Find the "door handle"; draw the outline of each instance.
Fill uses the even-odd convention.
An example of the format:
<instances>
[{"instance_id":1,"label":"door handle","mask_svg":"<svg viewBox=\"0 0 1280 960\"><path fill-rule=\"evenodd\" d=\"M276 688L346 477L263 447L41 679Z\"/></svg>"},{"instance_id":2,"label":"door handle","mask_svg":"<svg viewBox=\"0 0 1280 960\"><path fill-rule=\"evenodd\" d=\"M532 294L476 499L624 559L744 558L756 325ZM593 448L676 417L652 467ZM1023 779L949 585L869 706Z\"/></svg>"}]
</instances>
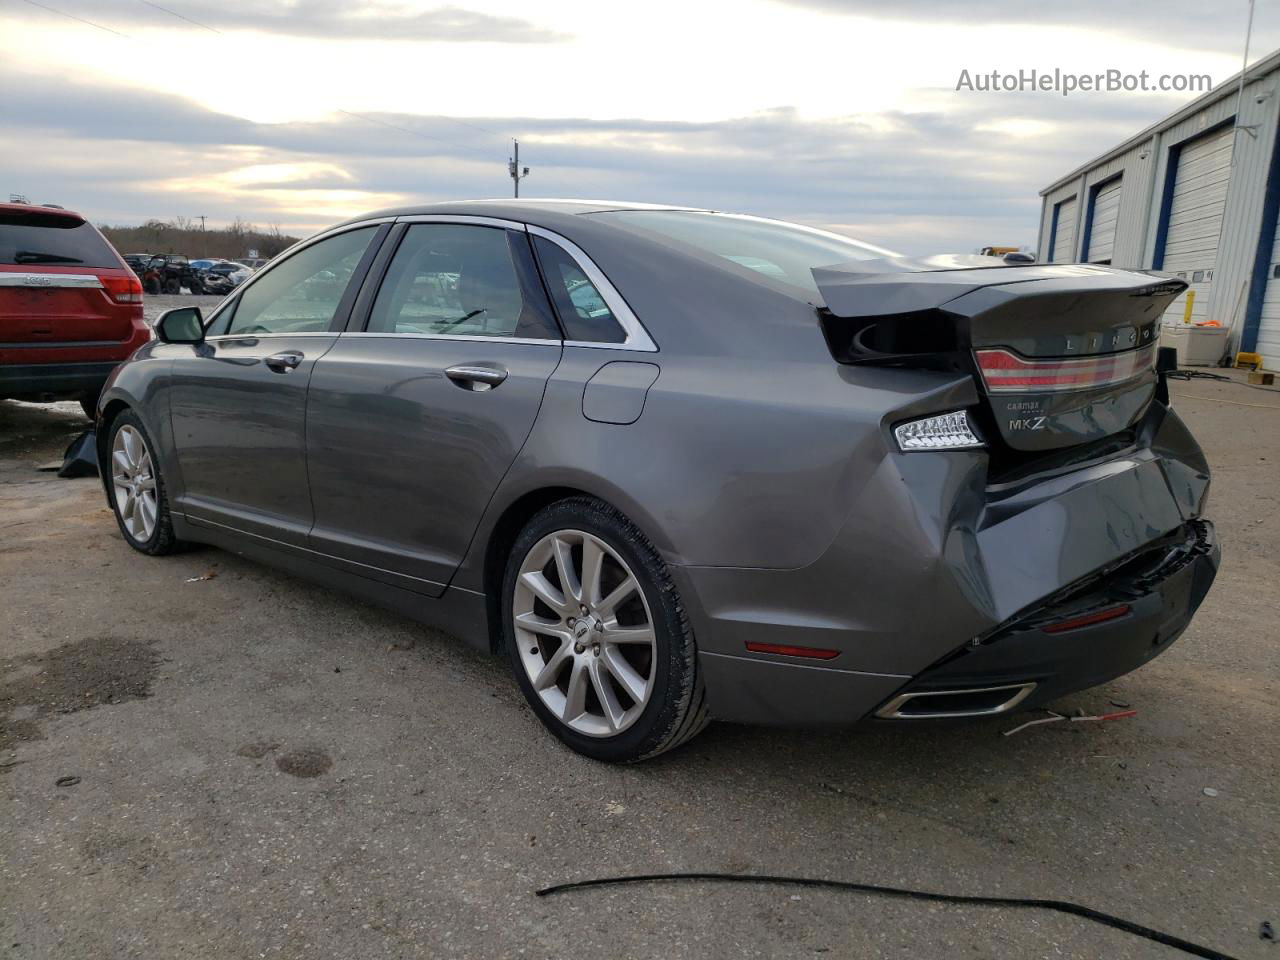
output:
<instances>
[{"instance_id":1,"label":"door handle","mask_svg":"<svg viewBox=\"0 0 1280 960\"><path fill-rule=\"evenodd\" d=\"M286 373L297 367L305 356L299 351L287 351L264 358L264 362L268 368L277 373Z\"/></svg>"},{"instance_id":2,"label":"door handle","mask_svg":"<svg viewBox=\"0 0 1280 960\"><path fill-rule=\"evenodd\" d=\"M504 382L508 375L508 371L499 367L462 364L446 368L444 372L446 376L462 388L478 392L490 390Z\"/></svg>"}]
</instances>

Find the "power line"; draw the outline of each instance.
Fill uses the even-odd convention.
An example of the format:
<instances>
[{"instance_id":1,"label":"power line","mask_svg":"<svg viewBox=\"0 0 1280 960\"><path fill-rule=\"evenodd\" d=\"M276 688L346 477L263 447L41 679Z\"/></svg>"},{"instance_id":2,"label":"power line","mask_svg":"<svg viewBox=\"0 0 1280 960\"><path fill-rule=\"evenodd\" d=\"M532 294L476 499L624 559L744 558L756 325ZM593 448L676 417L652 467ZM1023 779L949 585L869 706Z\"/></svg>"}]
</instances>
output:
<instances>
[{"instance_id":1,"label":"power line","mask_svg":"<svg viewBox=\"0 0 1280 960\"><path fill-rule=\"evenodd\" d=\"M340 109L336 112L415 136L441 143L488 158L488 155L477 148L465 146L456 142L427 134L417 130L395 124L367 115L351 111Z\"/></svg>"},{"instance_id":2,"label":"power line","mask_svg":"<svg viewBox=\"0 0 1280 960\"><path fill-rule=\"evenodd\" d=\"M220 34L223 32L213 27L193 19L150 0L138 0L142 3L153 8L169 14L172 16L198 27L216 34Z\"/></svg>"},{"instance_id":3,"label":"power line","mask_svg":"<svg viewBox=\"0 0 1280 960\"><path fill-rule=\"evenodd\" d=\"M60 16L67 18L126 39L135 39L129 35L95 22L55 8L33 0L24 0L24 2Z\"/></svg>"}]
</instances>

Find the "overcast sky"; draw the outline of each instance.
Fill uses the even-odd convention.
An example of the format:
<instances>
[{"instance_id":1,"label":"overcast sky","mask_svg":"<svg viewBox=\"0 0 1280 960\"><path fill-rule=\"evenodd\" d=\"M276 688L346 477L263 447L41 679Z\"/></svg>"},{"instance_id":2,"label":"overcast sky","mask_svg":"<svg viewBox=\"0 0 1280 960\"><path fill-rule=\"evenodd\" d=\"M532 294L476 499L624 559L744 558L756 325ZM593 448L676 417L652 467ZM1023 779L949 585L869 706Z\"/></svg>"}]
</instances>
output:
<instances>
[{"instance_id":1,"label":"overcast sky","mask_svg":"<svg viewBox=\"0 0 1280 960\"><path fill-rule=\"evenodd\" d=\"M164 0L163 9L141 0L0 0L0 35L7 37L0 67L0 191L75 208L96 221L123 224L204 214L217 226L237 216L303 234L364 210L413 201L510 195L506 167L511 137L520 137L522 162L534 168L523 194L673 202L779 216L830 227L909 253L968 252L986 244L1035 245L1040 187L1193 98L1187 93L986 93L955 89L960 72L1019 71L1202 73L1221 83L1240 68L1246 2L1095 0L975 4L925 0L735 0L731 2L574 0L367 3L332 0ZM1280 0L1259 0L1251 61L1280 46Z\"/></svg>"}]
</instances>

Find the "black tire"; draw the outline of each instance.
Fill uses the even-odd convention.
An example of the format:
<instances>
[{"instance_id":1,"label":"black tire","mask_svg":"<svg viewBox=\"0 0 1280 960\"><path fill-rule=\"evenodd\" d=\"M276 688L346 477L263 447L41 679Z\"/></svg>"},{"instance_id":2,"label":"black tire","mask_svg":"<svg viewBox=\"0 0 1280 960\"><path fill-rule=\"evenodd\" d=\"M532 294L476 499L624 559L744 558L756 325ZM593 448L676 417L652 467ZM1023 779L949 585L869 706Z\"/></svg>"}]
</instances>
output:
<instances>
[{"instance_id":1,"label":"black tire","mask_svg":"<svg viewBox=\"0 0 1280 960\"><path fill-rule=\"evenodd\" d=\"M155 525L150 537L145 540L138 539L128 529L121 515L121 509L117 502L115 486L110 475L105 478L109 502L121 533L127 543L137 551L154 556L160 556L178 552L188 545L174 535L167 492L156 448L146 428L133 411L125 410L115 417L110 426L106 446L107 453L106 462L108 472L114 472L111 456L111 451L118 433L124 426L130 426L140 433L150 455L155 486L157 513Z\"/></svg>"},{"instance_id":2,"label":"black tire","mask_svg":"<svg viewBox=\"0 0 1280 960\"><path fill-rule=\"evenodd\" d=\"M665 564L645 535L619 511L591 497L575 497L553 503L536 514L517 537L509 555L502 587L502 633L516 680L535 714L550 731L575 751L595 760L616 763L638 762L679 746L700 732L709 722L692 629ZM589 736L573 730L550 710L535 690L518 652L513 610L516 580L525 557L545 536L558 531L582 531L598 538L625 560L638 582L649 607L656 644L654 684L651 697L636 720L619 734L606 737Z\"/></svg>"},{"instance_id":3,"label":"black tire","mask_svg":"<svg viewBox=\"0 0 1280 960\"><path fill-rule=\"evenodd\" d=\"M179 280L175 279L170 279L165 284L165 292L172 295L181 294L181 285Z\"/></svg>"},{"instance_id":4,"label":"black tire","mask_svg":"<svg viewBox=\"0 0 1280 960\"><path fill-rule=\"evenodd\" d=\"M197 280L192 280L189 285L189 290L192 295L204 295L206 292L201 282Z\"/></svg>"},{"instance_id":5,"label":"black tire","mask_svg":"<svg viewBox=\"0 0 1280 960\"><path fill-rule=\"evenodd\" d=\"M144 292L149 295L158 295L162 292L160 281L154 277L147 277L144 281Z\"/></svg>"}]
</instances>

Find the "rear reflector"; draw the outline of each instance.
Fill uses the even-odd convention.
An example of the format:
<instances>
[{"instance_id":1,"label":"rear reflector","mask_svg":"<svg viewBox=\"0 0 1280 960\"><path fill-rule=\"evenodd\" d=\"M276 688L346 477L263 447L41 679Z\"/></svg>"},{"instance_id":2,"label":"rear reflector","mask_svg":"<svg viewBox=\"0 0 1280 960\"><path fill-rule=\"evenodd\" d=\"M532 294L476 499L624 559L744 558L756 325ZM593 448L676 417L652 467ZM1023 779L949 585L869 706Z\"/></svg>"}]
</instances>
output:
<instances>
[{"instance_id":1,"label":"rear reflector","mask_svg":"<svg viewBox=\"0 0 1280 960\"><path fill-rule=\"evenodd\" d=\"M132 275L128 277L101 277L101 282L110 297L117 303L143 303L143 291L139 279Z\"/></svg>"},{"instance_id":2,"label":"rear reflector","mask_svg":"<svg viewBox=\"0 0 1280 960\"><path fill-rule=\"evenodd\" d=\"M1028 360L1004 348L982 349L975 353L988 393L1031 392L1054 392L1089 389L1122 382L1138 376L1152 369L1155 356L1154 344L1120 353L1078 358L1059 358Z\"/></svg>"},{"instance_id":3,"label":"rear reflector","mask_svg":"<svg viewBox=\"0 0 1280 960\"><path fill-rule=\"evenodd\" d=\"M746 649L751 652L772 654L776 655L811 659L826 660L833 659L839 655L838 650L778 644L751 642L745 642Z\"/></svg>"},{"instance_id":4,"label":"rear reflector","mask_svg":"<svg viewBox=\"0 0 1280 960\"><path fill-rule=\"evenodd\" d=\"M1041 631L1052 634L1061 633L1108 621L1122 617L1128 614L1131 609L1127 603L1077 617L1041 626Z\"/></svg>"},{"instance_id":5,"label":"rear reflector","mask_svg":"<svg viewBox=\"0 0 1280 960\"><path fill-rule=\"evenodd\" d=\"M984 446L983 442L974 432L965 411L960 410L904 423L894 428L894 434L900 448L905 452L920 450L963 449Z\"/></svg>"}]
</instances>

